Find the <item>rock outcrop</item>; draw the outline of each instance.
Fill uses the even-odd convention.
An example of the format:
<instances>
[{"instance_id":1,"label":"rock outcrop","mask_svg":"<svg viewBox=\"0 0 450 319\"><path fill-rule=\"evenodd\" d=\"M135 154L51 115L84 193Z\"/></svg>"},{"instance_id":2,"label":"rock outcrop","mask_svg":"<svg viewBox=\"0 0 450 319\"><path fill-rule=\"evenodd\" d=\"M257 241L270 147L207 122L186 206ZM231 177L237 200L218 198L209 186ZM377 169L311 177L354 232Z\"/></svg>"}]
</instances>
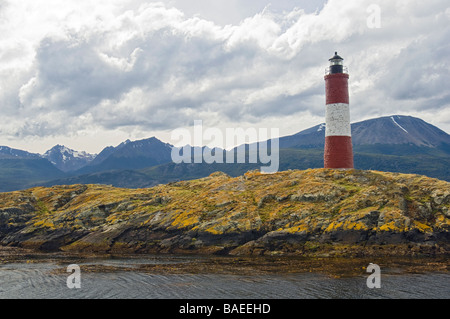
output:
<instances>
[{"instance_id":1,"label":"rock outcrop","mask_svg":"<svg viewBox=\"0 0 450 319\"><path fill-rule=\"evenodd\" d=\"M277 254L310 256L441 255L449 253L450 209L450 183L422 176L370 171L313 169L304 171L287 171L274 174L263 174L253 171L234 179L220 172L199 180L177 182L146 189L123 189L100 185L83 185L40 187L22 191L0 194L0 244L51 251L118 253L183 253L249 255L272 255Z\"/></svg>"}]
</instances>

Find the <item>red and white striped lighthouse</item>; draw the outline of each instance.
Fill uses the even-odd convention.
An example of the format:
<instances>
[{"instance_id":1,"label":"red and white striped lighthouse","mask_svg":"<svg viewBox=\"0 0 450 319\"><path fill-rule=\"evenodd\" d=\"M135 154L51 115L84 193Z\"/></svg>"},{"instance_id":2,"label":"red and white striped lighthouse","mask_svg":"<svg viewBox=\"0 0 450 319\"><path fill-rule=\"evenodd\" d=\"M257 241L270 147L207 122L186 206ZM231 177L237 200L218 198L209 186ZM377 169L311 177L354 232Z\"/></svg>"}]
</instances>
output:
<instances>
[{"instance_id":1,"label":"red and white striped lighthouse","mask_svg":"<svg viewBox=\"0 0 450 319\"><path fill-rule=\"evenodd\" d=\"M353 153L351 131L349 101L348 84L349 75L346 69L343 65L343 58L339 56L336 51L334 58L329 59L331 65L327 70L325 77L326 89L326 131L324 155L324 168L347 169L354 168Z\"/></svg>"}]
</instances>

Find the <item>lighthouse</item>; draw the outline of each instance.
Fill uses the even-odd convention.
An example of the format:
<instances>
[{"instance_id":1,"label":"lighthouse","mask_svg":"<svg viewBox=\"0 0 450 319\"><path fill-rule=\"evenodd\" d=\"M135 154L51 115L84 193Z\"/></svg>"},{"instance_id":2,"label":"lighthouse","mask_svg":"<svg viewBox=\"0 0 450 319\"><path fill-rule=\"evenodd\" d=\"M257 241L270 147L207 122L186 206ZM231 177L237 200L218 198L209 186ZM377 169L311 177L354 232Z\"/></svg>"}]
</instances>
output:
<instances>
[{"instance_id":1,"label":"lighthouse","mask_svg":"<svg viewBox=\"0 0 450 319\"><path fill-rule=\"evenodd\" d=\"M325 77L326 93L326 131L324 155L324 167L338 169L350 169L354 168L352 140L351 133L348 85L349 76L346 68L343 64L343 58L336 53L330 60L330 65L327 69Z\"/></svg>"}]
</instances>

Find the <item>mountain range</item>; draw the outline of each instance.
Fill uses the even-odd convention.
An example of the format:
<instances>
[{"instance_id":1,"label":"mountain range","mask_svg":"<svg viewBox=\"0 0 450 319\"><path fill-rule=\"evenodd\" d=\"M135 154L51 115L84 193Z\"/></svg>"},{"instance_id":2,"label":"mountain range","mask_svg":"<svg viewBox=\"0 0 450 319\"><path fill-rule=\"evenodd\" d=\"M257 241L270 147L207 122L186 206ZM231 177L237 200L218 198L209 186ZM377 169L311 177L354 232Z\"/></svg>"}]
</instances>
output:
<instances>
[{"instance_id":1,"label":"mountain range","mask_svg":"<svg viewBox=\"0 0 450 319\"><path fill-rule=\"evenodd\" d=\"M204 177L216 171L221 171L235 177L251 170L260 168L262 163L224 164L209 164L205 163L195 164L176 164L172 162L171 154L173 146L153 137L136 141L127 140L117 146L107 146L98 155L73 150L61 145L57 145L43 154L37 154L15 149L5 146L0 146L0 192L11 191L37 186L45 186L79 184L106 184L118 187L141 188L177 181ZM368 120L352 124L352 138L354 147L355 165L357 169L364 169L419 174L450 181L450 135L429 123L415 117L395 115ZM323 167L323 151L325 136L325 124L320 124L295 134L279 138L280 152L280 170L318 168Z\"/></svg>"}]
</instances>

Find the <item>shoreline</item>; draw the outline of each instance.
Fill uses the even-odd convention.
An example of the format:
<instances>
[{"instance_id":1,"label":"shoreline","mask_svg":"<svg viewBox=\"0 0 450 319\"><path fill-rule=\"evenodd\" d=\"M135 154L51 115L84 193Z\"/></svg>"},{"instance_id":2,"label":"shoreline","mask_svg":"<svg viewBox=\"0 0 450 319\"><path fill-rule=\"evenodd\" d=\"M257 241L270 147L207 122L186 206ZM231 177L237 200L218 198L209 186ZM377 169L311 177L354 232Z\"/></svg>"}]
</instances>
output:
<instances>
[{"instance_id":1,"label":"shoreline","mask_svg":"<svg viewBox=\"0 0 450 319\"><path fill-rule=\"evenodd\" d=\"M403 274L440 273L449 273L450 269L447 256L422 257L389 256L379 257L324 257L286 256L225 256L188 254L97 254L87 253L45 252L14 247L0 247L0 266L11 264L53 263L57 265L54 273L67 275L66 266L73 263L80 264L82 272L89 273L122 272L140 272L158 275L205 274L238 275L252 276L257 275L313 273L322 274L334 278L362 276L367 276L366 268L371 262L380 265L385 274L392 274L399 275ZM118 261L123 263L113 264Z\"/></svg>"}]
</instances>

